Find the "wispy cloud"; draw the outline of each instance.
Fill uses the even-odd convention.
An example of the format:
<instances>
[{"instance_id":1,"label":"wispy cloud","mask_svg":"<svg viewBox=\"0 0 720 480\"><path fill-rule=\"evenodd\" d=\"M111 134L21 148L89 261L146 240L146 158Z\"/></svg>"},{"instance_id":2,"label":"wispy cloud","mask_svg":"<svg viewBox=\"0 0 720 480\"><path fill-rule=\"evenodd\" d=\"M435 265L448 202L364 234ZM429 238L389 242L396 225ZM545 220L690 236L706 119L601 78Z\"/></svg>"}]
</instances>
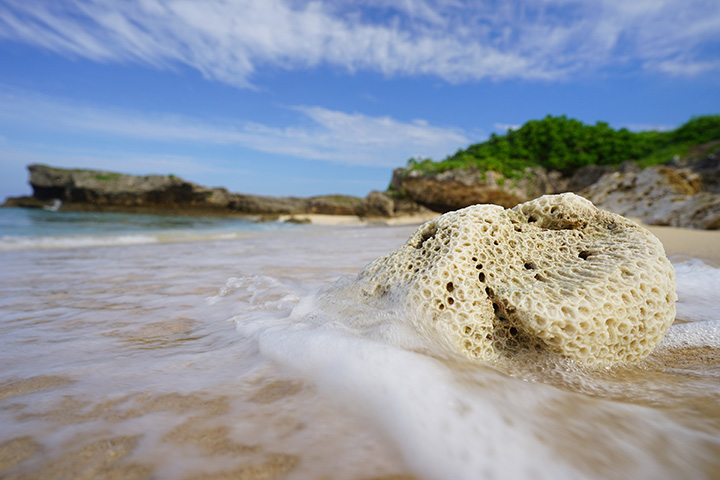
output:
<instances>
[{"instance_id":1,"label":"wispy cloud","mask_svg":"<svg viewBox=\"0 0 720 480\"><path fill-rule=\"evenodd\" d=\"M631 131L639 132L646 131L660 131L658 132L674 130L677 126L666 125L660 124L627 124L622 127L626 128Z\"/></svg>"},{"instance_id":2,"label":"wispy cloud","mask_svg":"<svg viewBox=\"0 0 720 480\"><path fill-rule=\"evenodd\" d=\"M280 126L249 122L209 122L171 114L150 114L133 111L102 108L72 103L25 92L13 92L0 95L0 124L13 125L28 124L36 130L41 129L79 134L87 133L158 142L167 142L175 145L189 142L199 144L237 146L262 152L350 165L392 167L415 155L438 157L467 144L468 140L462 131L454 128L433 126L422 120L404 122L388 117L373 117L358 113L347 113L314 106L296 106L290 108L298 114L297 124Z\"/></svg>"},{"instance_id":3,"label":"wispy cloud","mask_svg":"<svg viewBox=\"0 0 720 480\"><path fill-rule=\"evenodd\" d=\"M518 130L523 125L518 124L496 123L494 125L495 130L500 132L505 133L510 130Z\"/></svg>"},{"instance_id":4,"label":"wispy cloud","mask_svg":"<svg viewBox=\"0 0 720 480\"><path fill-rule=\"evenodd\" d=\"M720 59L714 60L696 61L683 58L675 58L656 62L649 62L645 68L661 71L674 76L694 76L709 72L720 72Z\"/></svg>"},{"instance_id":5,"label":"wispy cloud","mask_svg":"<svg viewBox=\"0 0 720 480\"><path fill-rule=\"evenodd\" d=\"M126 152L114 152L86 147L82 148L71 148L59 147L45 148L33 144L33 148L7 147L0 146L0 161L4 167L14 167L14 172L23 171L25 166L35 163L45 164L50 163L54 166L72 168L83 168L114 171L121 170L125 173L135 173L142 174L155 173L159 174L178 173L191 176L202 174L224 174L241 175L248 172L236 167L221 167L207 162L207 158L197 158L190 156L162 154L142 154Z\"/></svg>"},{"instance_id":6,"label":"wispy cloud","mask_svg":"<svg viewBox=\"0 0 720 480\"><path fill-rule=\"evenodd\" d=\"M232 0L206 0L198 3L179 0L129 0L121 2L98 0L35 1L5 0L0 7L0 38L31 44L63 55L86 58L102 62L135 62L163 69L186 64L209 78L240 87L252 87L254 73L265 65L288 70L328 65L351 72L362 70L378 72L388 76L433 75L452 83L482 79L556 79L581 71L631 64L676 75L677 58L684 58L685 74L696 74L717 68L717 53L706 53L720 38L720 3L701 0L554 0L473 2L436 0L392 2L385 0L350 1Z\"/></svg>"}]
</instances>

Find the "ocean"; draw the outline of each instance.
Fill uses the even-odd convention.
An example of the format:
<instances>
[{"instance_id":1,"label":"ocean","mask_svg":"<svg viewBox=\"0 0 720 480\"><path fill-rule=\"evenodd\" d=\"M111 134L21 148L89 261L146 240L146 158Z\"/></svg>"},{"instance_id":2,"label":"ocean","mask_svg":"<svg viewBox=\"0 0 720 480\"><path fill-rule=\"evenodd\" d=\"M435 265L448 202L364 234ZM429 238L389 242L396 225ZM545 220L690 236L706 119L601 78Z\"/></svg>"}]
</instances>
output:
<instances>
[{"instance_id":1,"label":"ocean","mask_svg":"<svg viewBox=\"0 0 720 480\"><path fill-rule=\"evenodd\" d=\"M720 268L701 258L671 257L677 276L677 320L654 353L638 365L591 369L571 363L476 362L438 350L430 333L409 330L401 312L380 310L343 296L343 288L367 263L403 245L417 226L330 226L142 215L56 212L0 208L0 478L47 479L414 479L635 479L720 478Z\"/></svg>"}]
</instances>

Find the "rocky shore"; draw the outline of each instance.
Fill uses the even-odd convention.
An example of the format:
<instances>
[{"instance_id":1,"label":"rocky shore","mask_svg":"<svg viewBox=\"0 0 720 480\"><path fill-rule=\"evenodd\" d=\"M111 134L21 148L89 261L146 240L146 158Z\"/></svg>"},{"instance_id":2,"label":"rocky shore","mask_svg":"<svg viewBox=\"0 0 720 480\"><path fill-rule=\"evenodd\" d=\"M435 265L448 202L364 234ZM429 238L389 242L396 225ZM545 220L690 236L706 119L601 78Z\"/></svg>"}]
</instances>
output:
<instances>
[{"instance_id":1,"label":"rocky shore","mask_svg":"<svg viewBox=\"0 0 720 480\"><path fill-rule=\"evenodd\" d=\"M642 169L637 163L627 162L617 166L586 166L569 175L539 167L528 169L511 179L493 171L481 172L474 170L453 170L440 173L424 173L418 170L398 169L394 171L390 191L397 195L441 213L476 204L493 203L509 208L542 195L569 192L579 193L600 208L642 220L645 224L702 229L720 229L720 141L697 146L687 158L676 158L666 164Z\"/></svg>"},{"instance_id":2,"label":"rocky shore","mask_svg":"<svg viewBox=\"0 0 720 480\"><path fill-rule=\"evenodd\" d=\"M219 187L212 188L201 186L172 175L153 175L141 176L94 170L64 169L43 165L34 164L27 167L30 173L29 182L33 190L33 196L8 198L2 206L58 209L66 211L93 211L198 215L253 215L263 217L304 214L353 215L361 217L391 217L399 214L417 213L426 209L414 203L403 199L394 200L381 192L372 192L364 198L342 195L330 195L305 198L260 196L234 193Z\"/></svg>"},{"instance_id":3,"label":"rocky shore","mask_svg":"<svg viewBox=\"0 0 720 480\"><path fill-rule=\"evenodd\" d=\"M510 179L494 171L456 170L439 173L424 173L418 170L395 169L388 192L373 191L364 198L341 195L316 196L307 198L258 196L230 192L226 189L204 187L171 175L154 175L140 176L93 170L63 169L37 164L28 166L33 196L7 198L3 206L45 208L73 211L102 211L196 215L247 215L269 218L291 215L349 215L367 219L380 218L384 219L442 213L480 203L493 203L509 208L542 195L572 191L586 197L599 207L622 215L638 218L647 224L700 229L720 229L720 141L697 146L687 158L676 158L664 165L642 169L635 163L627 162L619 166L586 166L570 174L534 167Z\"/></svg>"}]
</instances>

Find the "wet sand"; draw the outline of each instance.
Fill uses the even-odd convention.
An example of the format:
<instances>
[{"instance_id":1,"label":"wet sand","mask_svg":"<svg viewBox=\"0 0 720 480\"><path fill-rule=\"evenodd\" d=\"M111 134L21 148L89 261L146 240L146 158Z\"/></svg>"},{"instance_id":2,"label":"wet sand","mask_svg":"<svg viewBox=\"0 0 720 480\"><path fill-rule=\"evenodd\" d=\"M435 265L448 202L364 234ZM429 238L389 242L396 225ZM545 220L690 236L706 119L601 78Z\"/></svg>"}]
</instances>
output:
<instances>
[{"instance_id":1,"label":"wet sand","mask_svg":"<svg viewBox=\"0 0 720 480\"><path fill-rule=\"evenodd\" d=\"M720 266L720 231L699 230L659 226L653 226L643 225L649 230L663 243L668 257L672 257L676 255L681 255L708 260L712 262L717 266Z\"/></svg>"},{"instance_id":2,"label":"wet sand","mask_svg":"<svg viewBox=\"0 0 720 480\"><path fill-rule=\"evenodd\" d=\"M13 341L42 346L54 340L21 332L34 328L60 328L70 332L96 331L119 365L134 357L160 372L157 379L106 388L87 388L96 376L87 366L47 368L35 374L0 377L0 412L14 423L0 435L0 478L15 479L95 478L130 479L159 478L212 479L350 478L368 480L407 480L413 478L393 445L359 419L344 418L342 410L318 400L314 386L285 377L261 362L253 375L217 374L227 360L240 358L231 350L216 362L202 357L205 348L222 350L223 339L237 334L223 313L191 306L218 292L211 279L227 279L235 273L221 259L188 267L181 251L146 264L142 261L124 276L117 270L128 262L108 265L107 273L92 271L74 283L69 269L58 278L36 276L25 291L27 306L17 299L12 307L16 309L3 331L18 337ZM650 226L650 230L664 243L668 256L685 255L720 263L720 233ZM718 369L718 352L699 349L656 354L649 363L664 377L681 367L691 371L703 368ZM716 435L720 416L716 404L701 396L666 406L681 411L702 412L687 421L694 426L705 421L710 435ZM312 273L327 268L311 258L305 263L285 266L287 275L300 282L307 271L318 285L327 281L326 274ZM313 223L333 225L360 225L356 217L312 216ZM190 350L196 357L181 368L154 366L165 356L176 352L182 364ZM66 261L62 251L38 258L48 264L48 271ZM142 271L153 267L153 274L164 282L148 285ZM106 255L97 249L87 253L92 268ZM203 370L217 377L215 387L202 385ZM202 268L203 280L182 277L191 268ZM245 295L240 287L227 300L242 303ZM402 222L417 225L430 218L404 218ZM211 328L197 323L208 316L216 322ZM170 384L169 375L186 376L189 387L183 379ZM318 476L311 463L326 462ZM270 265L263 265L257 273L269 273ZM395 248L373 245L378 251ZM371 259L379 252L369 251L366 255ZM364 454L347 453L352 447ZM326 432L318 427L333 424ZM618 396L620 401L639 401ZM148 247L153 254L161 247ZM581 389L563 384L568 390ZM3 286L9 292L9 279ZM108 249L109 254L123 251Z\"/></svg>"},{"instance_id":3,"label":"wet sand","mask_svg":"<svg viewBox=\"0 0 720 480\"><path fill-rule=\"evenodd\" d=\"M720 231L699 230L650 225L645 224L638 220L634 219L661 240L668 256L681 255L709 260L720 266ZM356 216L342 215L324 215L318 214L296 215L287 215L279 217L281 221L291 220L329 226L350 226L373 225L406 226L419 225L435 218L440 214L429 212L423 214L411 215L388 219L376 218L362 219Z\"/></svg>"}]
</instances>

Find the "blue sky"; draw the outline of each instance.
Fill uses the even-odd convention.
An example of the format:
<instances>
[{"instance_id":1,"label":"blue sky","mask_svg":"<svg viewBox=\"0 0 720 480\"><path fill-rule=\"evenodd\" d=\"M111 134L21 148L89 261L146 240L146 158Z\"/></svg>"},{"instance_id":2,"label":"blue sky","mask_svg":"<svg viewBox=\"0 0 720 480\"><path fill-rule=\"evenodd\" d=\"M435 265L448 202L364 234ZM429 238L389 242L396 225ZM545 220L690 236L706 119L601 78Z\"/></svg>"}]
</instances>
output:
<instances>
[{"instance_id":1,"label":"blue sky","mask_svg":"<svg viewBox=\"0 0 720 480\"><path fill-rule=\"evenodd\" d=\"M314 1L286 0L0 0L0 197L30 193L25 166L31 163L136 173L171 173L207 186L224 186L235 192L276 195L352 194L362 196L374 189L386 189L393 168L404 166L409 157L420 156L437 159L532 119L564 114L591 124L600 121L636 130L673 128L695 115L720 113L720 3L716 0L540 0L524 1L396 0Z\"/></svg>"}]
</instances>

